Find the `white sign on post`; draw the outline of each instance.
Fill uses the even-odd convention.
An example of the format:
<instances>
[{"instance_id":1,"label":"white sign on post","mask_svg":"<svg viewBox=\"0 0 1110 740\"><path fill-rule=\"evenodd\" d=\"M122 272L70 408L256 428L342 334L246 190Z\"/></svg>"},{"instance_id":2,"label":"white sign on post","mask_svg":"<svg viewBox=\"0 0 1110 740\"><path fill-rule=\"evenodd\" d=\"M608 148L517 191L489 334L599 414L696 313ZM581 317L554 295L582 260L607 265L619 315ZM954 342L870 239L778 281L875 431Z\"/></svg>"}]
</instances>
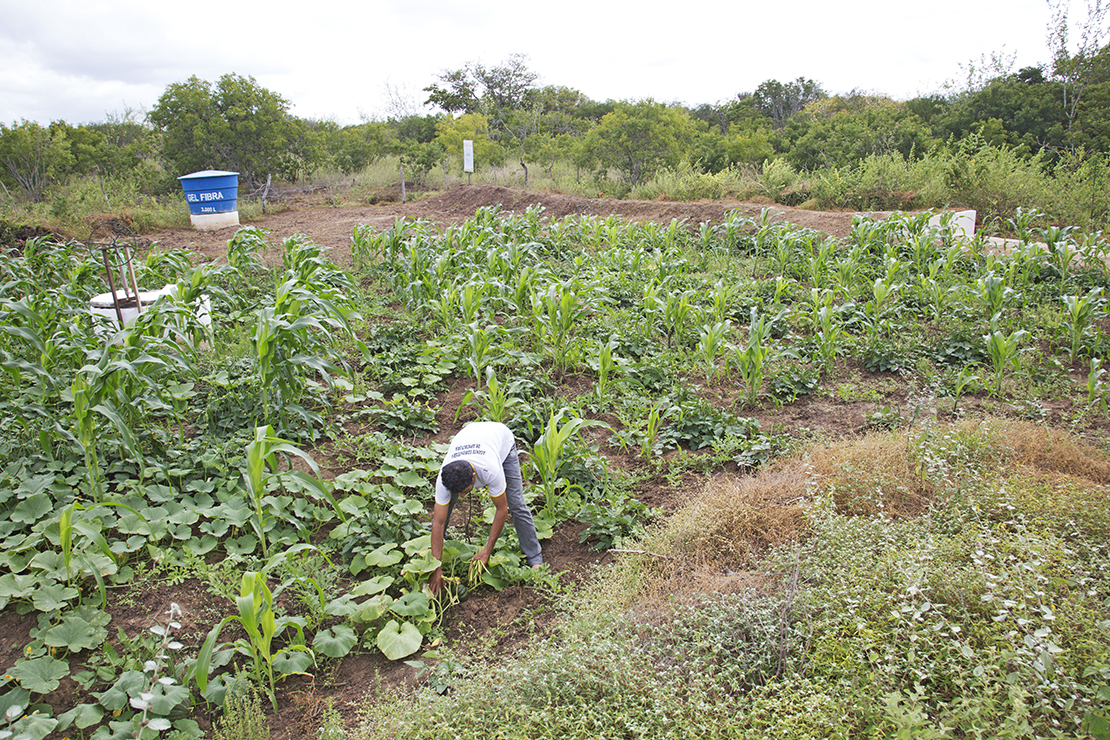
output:
<instances>
[{"instance_id":1,"label":"white sign on post","mask_svg":"<svg viewBox=\"0 0 1110 740\"><path fill-rule=\"evenodd\" d=\"M463 170L468 173L472 173L474 170L473 147L473 140L463 140L463 155L464 159Z\"/></svg>"}]
</instances>

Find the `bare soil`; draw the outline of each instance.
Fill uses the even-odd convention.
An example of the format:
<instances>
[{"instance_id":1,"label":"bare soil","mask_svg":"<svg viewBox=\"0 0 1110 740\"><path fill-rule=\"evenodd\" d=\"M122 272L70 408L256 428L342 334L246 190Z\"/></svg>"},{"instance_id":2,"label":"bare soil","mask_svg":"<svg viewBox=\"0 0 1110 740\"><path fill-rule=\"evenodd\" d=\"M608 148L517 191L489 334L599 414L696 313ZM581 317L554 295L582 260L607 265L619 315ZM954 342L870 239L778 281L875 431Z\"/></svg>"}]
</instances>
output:
<instances>
[{"instance_id":1,"label":"bare soil","mask_svg":"<svg viewBox=\"0 0 1110 740\"><path fill-rule=\"evenodd\" d=\"M538 204L551 220L578 214L604 217L614 213L633 220L666 223L676 219L696 228L702 221L719 221L732 209L755 216L770 206L786 221L840 237L848 235L854 212L814 212L755 202L684 203L593 199L483 185L458 187L402 203L331 207L312 195L287 200L282 210L248 224L268 230L273 243L299 233L332 250L329 254L339 264L351 264L350 239L354 227L365 224L385 230L400 216L426 219L442 225L464 222L480 207L498 205L506 212L519 212ZM701 389L706 398L741 415L758 418L764 430L805 439L833 441L860 435L868 428L868 414L886 406L906 413L913 390L898 375L872 373L854 361L843 362L826 380L822 391L784 407L745 407L737 392L715 387ZM279 689L279 711L270 717L272 740L314 736L329 701L351 721L359 703L381 690L415 685L417 670L401 661L390 662L376 651L357 651L343 659L320 667L314 677L292 678ZM473 651L486 660L509 655L550 630L557 616L554 606L538 590L515 585L500 592L481 590L450 611L445 618L446 643L459 653ZM203 585L192 580L176 585L152 582L112 595L110 634L121 626L131 636L159 622L171 600L183 607L187 646L195 650L212 624L234 607L207 593ZM582 524L567 522L544 545L545 559L566 585L579 583L617 555L591 550L591 541L581 541ZM222 258L234 228L212 232L178 229L143 235L138 244L187 249L213 261ZM439 432L414 444L448 440L466 420L453 418L472 381L458 377L439 401ZM645 504L671 511L705 480L692 479L677 486L661 477L646 482L640 496ZM21 617L9 609L0 614L0 661L11 666L33 623L30 616ZM962 398L964 414L1013 414L1017 411L983 398ZM347 471L327 447L311 450L327 478ZM641 470L644 463L636 454L618 454L601 444L613 469ZM68 681L47 700L66 709L81 699L77 687ZM1058 403L1048 409L1050 425L1063 426L1074 410ZM1105 439L1108 429L1089 429L1090 436ZM203 712L196 719L208 728L213 718ZM746 472L735 468L717 475L740 476ZM942 421L953 416L946 407L939 412Z\"/></svg>"}]
</instances>

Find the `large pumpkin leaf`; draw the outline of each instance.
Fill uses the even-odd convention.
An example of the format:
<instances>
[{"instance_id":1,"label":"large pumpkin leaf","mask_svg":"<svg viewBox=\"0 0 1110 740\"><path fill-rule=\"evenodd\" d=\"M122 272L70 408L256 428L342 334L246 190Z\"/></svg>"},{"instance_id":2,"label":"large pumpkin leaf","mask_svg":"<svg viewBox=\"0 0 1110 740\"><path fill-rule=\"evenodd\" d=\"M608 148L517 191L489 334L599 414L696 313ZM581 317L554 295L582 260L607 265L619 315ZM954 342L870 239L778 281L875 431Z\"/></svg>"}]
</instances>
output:
<instances>
[{"instance_id":1,"label":"large pumpkin leaf","mask_svg":"<svg viewBox=\"0 0 1110 740\"><path fill-rule=\"evenodd\" d=\"M419 650L424 637L412 623L390 620L379 633L376 640L377 646L388 659L397 660L412 654Z\"/></svg>"},{"instance_id":2,"label":"large pumpkin leaf","mask_svg":"<svg viewBox=\"0 0 1110 740\"><path fill-rule=\"evenodd\" d=\"M54 626L47 630L43 638L46 645L53 647L63 647L72 652L94 648L102 644L107 636L107 630L95 626L76 616L68 616L59 624Z\"/></svg>"},{"instance_id":3,"label":"large pumpkin leaf","mask_svg":"<svg viewBox=\"0 0 1110 740\"><path fill-rule=\"evenodd\" d=\"M369 553L365 553L365 562L367 566L374 567L389 567L401 561L404 557L403 552L397 548L395 543L390 542L382 545Z\"/></svg>"},{"instance_id":4,"label":"large pumpkin leaf","mask_svg":"<svg viewBox=\"0 0 1110 740\"><path fill-rule=\"evenodd\" d=\"M399 616L420 616L428 612L430 608L429 600L426 594L422 592L410 592L398 599L391 605L390 610Z\"/></svg>"},{"instance_id":5,"label":"large pumpkin leaf","mask_svg":"<svg viewBox=\"0 0 1110 740\"><path fill-rule=\"evenodd\" d=\"M52 732L58 724L58 720L41 713L31 713L11 725L10 730L18 738L25 738L29 740L42 740Z\"/></svg>"},{"instance_id":6,"label":"large pumpkin leaf","mask_svg":"<svg viewBox=\"0 0 1110 740\"><path fill-rule=\"evenodd\" d=\"M313 649L331 658L339 658L345 656L354 646L358 640L357 635L353 629L345 625L336 625L335 627L317 632L313 640Z\"/></svg>"},{"instance_id":7,"label":"large pumpkin leaf","mask_svg":"<svg viewBox=\"0 0 1110 740\"><path fill-rule=\"evenodd\" d=\"M284 676L299 674L305 674L314 663L313 655L306 650L296 650L287 648L275 656L272 663L274 669Z\"/></svg>"},{"instance_id":8,"label":"large pumpkin leaf","mask_svg":"<svg viewBox=\"0 0 1110 740\"><path fill-rule=\"evenodd\" d=\"M70 674L70 668L68 662L45 656L36 659L20 661L9 672L20 684L23 688L35 693L45 694L51 692L60 685L60 680Z\"/></svg>"},{"instance_id":9,"label":"large pumpkin leaf","mask_svg":"<svg viewBox=\"0 0 1110 740\"><path fill-rule=\"evenodd\" d=\"M78 597L80 592L75 588L63 586L57 583L51 583L42 586L35 591L32 597L33 604L38 611L51 612L67 607L69 601Z\"/></svg>"},{"instance_id":10,"label":"large pumpkin leaf","mask_svg":"<svg viewBox=\"0 0 1110 740\"><path fill-rule=\"evenodd\" d=\"M25 523L33 523L44 517L53 510L53 502L46 493L37 493L20 502L12 511L9 516L13 521Z\"/></svg>"},{"instance_id":11,"label":"large pumpkin leaf","mask_svg":"<svg viewBox=\"0 0 1110 740\"><path fill-rule=\"evenodd\" d=\"M80 729L85 729L98 724L103 720L104 710L99 704L83 703L58 716L61 730L73 725Z\"/></svg>"},{"instance_id":12,"label":"large pumpkin leaf","mask_svg":"<svg viewBox=\"0 0 1110 740\"><path fill-rule=\"evenodd\" d=\"M383 592L389 588L395 580L392 576L382 575L362 582L351 591L351 596L363 596L372 595Z\"/></svg>"}]
</instances>

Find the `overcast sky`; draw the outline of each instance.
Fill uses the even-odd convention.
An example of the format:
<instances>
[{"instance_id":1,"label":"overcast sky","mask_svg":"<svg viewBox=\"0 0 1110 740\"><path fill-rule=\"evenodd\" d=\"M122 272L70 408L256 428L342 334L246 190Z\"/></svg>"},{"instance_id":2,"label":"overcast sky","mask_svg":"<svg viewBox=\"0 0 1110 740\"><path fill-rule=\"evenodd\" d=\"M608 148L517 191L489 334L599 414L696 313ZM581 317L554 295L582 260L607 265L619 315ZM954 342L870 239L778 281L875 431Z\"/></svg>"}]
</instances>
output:
<instances>
[{"instance_id":1,"label":"overcast sky","mask_svg":"<svg viewBox=\"0 0 1110 740\"><path fill-rule=\"evenodd\" d=\"M228 72L250 77L290 101L293 115L351 123L387 116L391 90L421 113L426 87L442 72L475 61L494 66L515 53L525 54L540 83L573 87L595 100L648 98L691 105L724 101L769 79L813 78L832 94L858 89L903 99L939 91L945 82L965 80L968 63L1000 54L1013 60L1013 70L1049 61L1045 35L1051 14L1046 0L933 0L916 4L889 0L765 0L761 2L689 0L665 3L594 0L535 2L419 0L165 2L154 0L0 0L0 122L10 125L23 119L45 122L62 119L74 124L104 121L109 116L149 112L169 84L197 76L212 83Z\"/></svg>"}]
</instances>

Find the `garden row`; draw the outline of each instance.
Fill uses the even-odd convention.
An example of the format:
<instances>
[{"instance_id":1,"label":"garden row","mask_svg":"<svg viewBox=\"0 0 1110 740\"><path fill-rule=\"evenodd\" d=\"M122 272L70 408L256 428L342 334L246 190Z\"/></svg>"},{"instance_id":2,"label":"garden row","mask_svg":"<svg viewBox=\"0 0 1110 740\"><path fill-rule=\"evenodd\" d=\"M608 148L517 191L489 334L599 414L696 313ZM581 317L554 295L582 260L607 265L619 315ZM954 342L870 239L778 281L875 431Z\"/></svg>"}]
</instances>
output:
<instances>
[{"instance_id":1,"label":"garden row","mask_svg":"<svg viewBox=\"0 0 1110 740\"><path fill-rule=\"evenodd\" d=\"M1 705L13 733L40 739L56 729L76 728L98 739L203 734L195 716L251 682L277 703L277 683L363 648L400 660L442 634L444 613L470 589L552 583L553 575L522 568L511 532L504 534L485 574L467 572L474 546L461 532L444 547L444 568L455 586L439 601L422 588L435 567L425 521L429 486L444 448L434 442L438 404L453 379L468 378L473 388L452 416L509 423L525 451L541 537L574 518L602 548L640 534L655 512L634 496L640 476L664 472L663 451L683 449L682 465L704 471L756 468L795 443L744 414L818 393L846 360L901 377L924 395L1005 401L1035 416L1046 398L1067 398L1077 409L1073 424L1096 424L1106 410L1105 241L1070 229L1035 226L1036 214L1020 213L1011 226L1021 239L1008 256L992 254L989 241L958 239L950 223L930 226L929 214L857 221L846 241L776 222L768 211L755 220L734 213L718 224L637 224L613 217L547 220L539 207L515 216L489 207L457 227L403 219L383 233L359 226L352 235L353 271L338 269L322 247L298 236L276 245L281 266L266 268L267 233L245 227L229 241L225 263L194 264L187 253L154 249L137 266L140 283L177 288L124 327L93 324L88 299L105 289L99 255L80 244L33 240L0 267L0 449L8 462L0 475L0 601L6 614L33 615L34 624L6 676ZM164 621L149 635L109 634L114 602L153 580L195 577L227 602L189 630L169 602ZM347 470L331 479L320 474L311 452L334 456ZM609 464L617 455L644 460L643 473ZM901 423L897 409L874 417L880 426ZM199 320L204 296L211 300L213 326ZM587 391L569 391L570 377L587 377ZM62 697L80 697L70 706L53 706Z\"/></svg>"}]
</instances>

